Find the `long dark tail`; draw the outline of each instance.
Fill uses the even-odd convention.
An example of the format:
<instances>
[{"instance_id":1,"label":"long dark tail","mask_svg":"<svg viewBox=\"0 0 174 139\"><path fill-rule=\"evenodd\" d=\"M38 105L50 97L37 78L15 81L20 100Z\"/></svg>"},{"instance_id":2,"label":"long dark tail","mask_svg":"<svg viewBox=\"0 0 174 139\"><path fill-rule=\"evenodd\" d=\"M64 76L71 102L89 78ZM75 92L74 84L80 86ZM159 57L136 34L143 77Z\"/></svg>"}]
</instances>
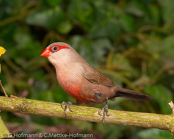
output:
<instances>
[{"instance_id":1,"label":"long dark tail","mask_svg":"<svg viewBox=\"0 0 174 139\"><path fill-rule=\"evenodd\" d=\"M116 91L115 96L116 97L122 97L136 100L145 101L153 100L153 98L147 95L141 93L135 92L135 91L122 88L118 88L117 86L115 93Z\"/></svg>"}]
</instances>

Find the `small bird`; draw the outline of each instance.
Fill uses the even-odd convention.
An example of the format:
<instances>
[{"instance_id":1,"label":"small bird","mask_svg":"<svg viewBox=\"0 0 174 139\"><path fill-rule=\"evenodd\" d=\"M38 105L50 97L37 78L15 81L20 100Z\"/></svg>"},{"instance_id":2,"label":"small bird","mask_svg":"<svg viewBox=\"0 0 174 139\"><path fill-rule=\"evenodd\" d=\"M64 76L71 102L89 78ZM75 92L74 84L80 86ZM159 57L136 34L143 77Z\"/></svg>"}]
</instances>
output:
<instances>
[{"instance_id":1,"label":"small bird","mask_svg":"<svg viewBox=\"0 0 174 139\"><path fill-rule=\"evenodd\" d=\"M103 74L98 71L85 61L71 46L63 42L56 42L51 44L42 52L41 56L45 57L49 58L48 59L52 64L55 67L56 71L57 79L59 84L64 90L66 92L76 99L76 104L79 105L82 103L89 104L106 103L104 107L100 109L99 108L98 114L102 116L101 112L103 109L103 116L102 121L104 124L105 116L105 115L109 116L108 107L107 101L116 97L122 97L136 100L145 101L152 100L153 98L147 95L136 92L135 91L117 87L110 78ZM63 108L65 113L65 118L66 116L66 112L68 108L72 113L71 107L72 103L70 102L62 102L62 108ZM64 104L65 106L64 108L63 106Z\"/></svg>"}]
</instances>

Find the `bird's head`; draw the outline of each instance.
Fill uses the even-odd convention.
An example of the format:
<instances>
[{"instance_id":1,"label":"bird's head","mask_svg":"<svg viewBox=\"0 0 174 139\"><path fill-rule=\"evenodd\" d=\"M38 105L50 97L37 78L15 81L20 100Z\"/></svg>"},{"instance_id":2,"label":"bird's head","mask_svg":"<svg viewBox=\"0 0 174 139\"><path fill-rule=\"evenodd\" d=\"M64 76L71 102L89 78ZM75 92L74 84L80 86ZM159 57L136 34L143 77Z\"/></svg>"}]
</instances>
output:
<instances>
[{"instance_id":1,"label":"bird's head","mask_svg":"<svg viewBox=\"0 0 174 139\"><path fill-rule=\"evenodd\" d=\"M41 54L41 56L46 57L48 58L50 62L54 65L59 61L61 61L66 58L70 56L69 53L70 53L69 49L70 50L74 49L69 45L65 43L61 42L57 42L53 43L48 46L45 49Z\"/></svg>"}]
</instances>

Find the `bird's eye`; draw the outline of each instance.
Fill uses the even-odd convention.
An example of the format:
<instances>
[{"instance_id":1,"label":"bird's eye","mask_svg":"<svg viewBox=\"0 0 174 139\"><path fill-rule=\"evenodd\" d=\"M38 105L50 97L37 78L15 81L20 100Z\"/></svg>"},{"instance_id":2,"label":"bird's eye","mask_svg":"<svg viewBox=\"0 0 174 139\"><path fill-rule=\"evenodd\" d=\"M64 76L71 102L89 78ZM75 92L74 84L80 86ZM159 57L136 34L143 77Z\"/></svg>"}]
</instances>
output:
<instances>
[{"instance_id":1,"label":"bird's eye","mask_svg":"<svg viewBox=\"0 0 174 139\"><path fill-rule=\"evenodd\" d=\"M58 50L58 48L59 47L55 46L51 48L51 51L54 52Z\"/></svg>"}]
</instances>

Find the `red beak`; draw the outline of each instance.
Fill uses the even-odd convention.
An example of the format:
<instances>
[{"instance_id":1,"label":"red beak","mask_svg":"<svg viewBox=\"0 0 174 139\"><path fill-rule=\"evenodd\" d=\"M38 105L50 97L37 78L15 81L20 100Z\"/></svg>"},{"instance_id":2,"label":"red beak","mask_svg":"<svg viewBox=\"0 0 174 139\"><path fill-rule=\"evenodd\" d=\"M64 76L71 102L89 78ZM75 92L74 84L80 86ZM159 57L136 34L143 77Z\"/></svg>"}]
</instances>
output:
<instances>
[{"instance_id":1,"label":"red beak","mask_svg":"<svg viewBox=\"0 0 174 139\"><path fill-rule=\"evenodd\" d=\"M41 54L42 57L46 57L50 56L50 52L49 49L46 48Z\"/></svg>"}]
</instances>

